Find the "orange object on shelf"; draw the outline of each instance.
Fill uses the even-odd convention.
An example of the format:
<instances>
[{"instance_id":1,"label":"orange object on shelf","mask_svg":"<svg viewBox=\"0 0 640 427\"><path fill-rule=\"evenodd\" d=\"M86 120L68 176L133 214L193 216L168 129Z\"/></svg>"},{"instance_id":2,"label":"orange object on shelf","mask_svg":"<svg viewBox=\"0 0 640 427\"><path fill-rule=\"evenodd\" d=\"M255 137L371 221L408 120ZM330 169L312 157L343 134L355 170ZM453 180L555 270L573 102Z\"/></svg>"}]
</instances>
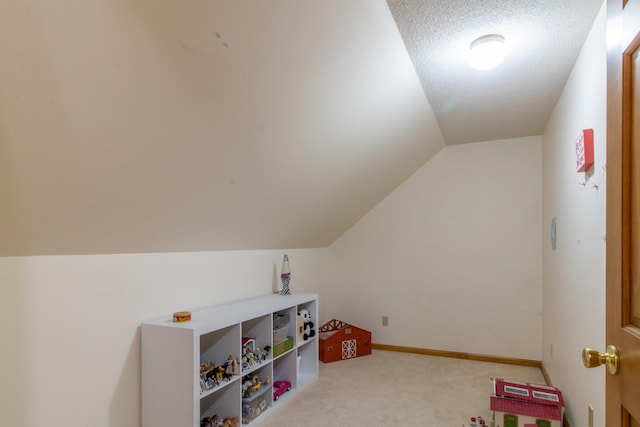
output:
<instances>
[{"instance_id":1,"label":"orange object on shelf","mask_svg":"<svg viewBox=\"0 0 640 427\"><path fill-rule=\"evenodd\" d=\"M179 311L181 312L177 312L173 313L173 321L176 322L183 322L190 321L191 319L191 312L187 311Z\"/></svg>"}]
</instances>

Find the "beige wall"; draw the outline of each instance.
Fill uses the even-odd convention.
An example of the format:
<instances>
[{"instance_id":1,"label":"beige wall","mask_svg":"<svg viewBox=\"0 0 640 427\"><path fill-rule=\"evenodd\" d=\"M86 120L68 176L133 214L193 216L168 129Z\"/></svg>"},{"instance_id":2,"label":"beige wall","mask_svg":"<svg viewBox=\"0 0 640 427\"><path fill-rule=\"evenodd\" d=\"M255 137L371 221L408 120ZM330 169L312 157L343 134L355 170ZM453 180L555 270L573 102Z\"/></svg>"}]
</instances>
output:
<instances>
[{"instance_id":1,"label":"beige wall","mask_svg":"<svg viewBox=\"0 0 640 427\"><path fill-rule=\"evenodd\" d=\"M373 341L378 343L540 360L541 326L540 205L541 201L540 162L541 137L524 138L451 146L442 151L329 247L329 286L325 292L328 314L373 332ZM389 327L381 327L381 315L389 316Z\"/></svg>"},{"instance_id":2,"label":"beige wall","mask_svg":"<svg viewBox=\"0 0 640 427\"><path fill-rule=\"evenodd\" d=\"M581 364L581 350L585 347L592 347L603 351L605 347L605 244L605 195L606 175L603 169L606 163L606 9L602 7L570 77L546 127L543 137L543 211L542 215L543 283L543 331L542 354L543 362L555 384L564 391L568 415L572 426L586 426L589 403L595 408L595 425L604 426L604 391L605 369L586 370ZM581 129L594 129L595 165L587 174L576 172L575 141ZM552 252L550 242L550 227L553 216L557 221L557 249Z\"/></svg>"}]
</instances>

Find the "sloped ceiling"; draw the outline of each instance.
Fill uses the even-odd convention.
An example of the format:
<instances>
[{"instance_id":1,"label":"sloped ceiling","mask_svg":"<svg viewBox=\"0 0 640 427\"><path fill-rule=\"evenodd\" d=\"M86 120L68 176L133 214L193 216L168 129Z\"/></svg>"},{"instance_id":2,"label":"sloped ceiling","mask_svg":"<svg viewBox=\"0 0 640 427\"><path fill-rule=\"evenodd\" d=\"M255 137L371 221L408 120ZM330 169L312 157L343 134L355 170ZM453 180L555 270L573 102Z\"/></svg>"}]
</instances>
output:
<instances>
[{"instance_id":1,"label":"sloped ceiling","mask_svg":"<svg viewBox=\"0 0 640 427\"><path fill-rule=\"evenodd\" d=\"M34 0L7 0L0 3L0 256L222 250L280 249L327 246L447 144L453 144L540 134L569 74L600 5L600 0L539 1L381 0L268 1ZM472 70L465 62L467 44L480 35L498 32L506 37L510 49L505 63L489 73Z\"/></svg>"},{"instance_id":2,"label":"sloped ceiling","mask_svg":"<svg viewBox=\"0 0 640 427\"><path fill-rule=\"evenodd\" d=\"M33 0L5 0L0 5L0 256L326 247L444 146L444 139L388 7L384 0L252 1Z\"/></svg>"}]
</instances>

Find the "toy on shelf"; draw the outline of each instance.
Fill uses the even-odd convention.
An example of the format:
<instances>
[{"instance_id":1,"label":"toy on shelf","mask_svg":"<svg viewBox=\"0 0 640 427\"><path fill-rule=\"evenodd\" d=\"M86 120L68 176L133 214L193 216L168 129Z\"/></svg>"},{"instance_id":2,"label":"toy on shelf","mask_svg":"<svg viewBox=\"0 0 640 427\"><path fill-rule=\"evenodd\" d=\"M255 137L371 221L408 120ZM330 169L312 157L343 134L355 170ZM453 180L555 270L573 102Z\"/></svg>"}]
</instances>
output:
<instances>
[{"instance_id":1,"label":"toy on shelf","mask_svg":"<svg viewBox=\"0 0 640 427\"><path fill-rule=\"evenodd\" d=\"M292 386L290 381L286 380L281 380L277 381L274 381L273 386L274 387L273 394L273 400L276 401L278 400L280 396L286 392L291 390Z\"/></svg>"},{"instance_id":2,"label":"toy on shelf","mask_svg":"<svg viewBox=\"0 0 640 427\"><path fill-rule=\"evenodd\" d=\"M314 324L310 313L307 309L303 309L298 312L298 316L302 318L303 325L303 329L302 334L305 341L315 336Z\"/></svg>"},{"instance_id":3,"label":"toy on shelf","mask_svg":"<svg viewBox=\"0 0 640 427\"><path fill-rule=\"evenodd\" d=\"M178 312L174 312L173 315L173 321L176 322L186 322L191 320L191 312L187 311L180 311Z\"/></svg>"},{"instance_id":4,"label":"toy on shelf","mask_svg":"<svg viewBox=\"0 0 640 427\"><path fill-rule=\"evenodd\" d=\"M242 382L242 386L243 398L249 398L254 393L260 390L263 384L268 386L270 383L270 377L268 376L263 380L261 376L257 373L251 373L251 374L244 376Z\"/></svg>"},{"instance_id":5,"label":"toy on shelf","mask_svg":"<svg viewBox=\"0 0 640 427\"><path fill-rule=\"evenodd\" d=\"M273 343L275 344L280 342L286 339L290 317L288 313L274 313L272 317L273 323Z\"/></svg>"},{"instance_id":6,"label":"toy on shelf","mask_svg":"<svg viewBox=\"0 0 640 427\"><path fill-rule=\"evenodd\" d=\"M252 351L255 350L256 346L255 339L250 337L242 337L242 341L243 351L244 353L244 349L248 348Z\"/></svg>"},{"instance_id":7,"label":"toy on shelf","mask_svg":"<svg viewBox=\"0 0 640 427\"><path fill-rule=\"evenodd\" d=\"M257 391L261 388L261 384L262 382L258 374L252 374L254 375L249 375L244 378L242 384L243 397L246 398L250 397L251 394Z\"/></svg>"},{"instance_id":8,"label":"toy on shelf","mask_svg":"<svg viewBox=\"0 0 640 427\"><path fill-rule=\"evenodd\" d=\"M243 371L247 370L252 367L260 364L267 360L269 356L271 350L271 346L266 346L262 349L258 348L255 344L255 339L246 337L244 337L243 340L242 368Z\"/></svg>"},{"instance_id":9,"label":"toy on shelf","mask_svg":"<svg viewBox=\"0 0 640 427\"><path fill-rule=\"evenodd\" d=\"M272 353L272 357L275 358L292 349L293 347L293 337L288 336L289 332L289 327L290 317L289 313L281 313L273 313L273 343L274 345Z\"/></svg>"},{"instance_id":10,"label":"toy on shelf","mask_svg":"<svg viewBox=\"0 0 640 427\"><path fill-rule=\"evenodd\" d=\"M243 394L242 401L242 423L247 424L257 417L269 407L270 403L270 399L269 392L271 387L269 375L263 379L258 373L251 373L244 376L242 380L242 390Z\"/></svg>"},{"instance_id":11,"label":"toy on shelf","mask_svg":"<svg viewBox=\"0 0 640 427\"><path fill-rule=\"evenodd\" d=\"M211 417L206 417L202 418L200 425L202 427L237 427L238 425L239 417L234 417L232 418L228 417L221 420L218 419L218 415L215 415Z\"/></svg>"},{"instance_id":12,"label":"toy on shelf","mask_svg":"<svg viewBox=\"0 0 640 427\"><path fill-rule=\"evenodd\" d=\"M200 388L201 394L220 385L222 381L228 381L235 375L240 375L240 364L239 360L229 356L227 360L221 365L216 366L214 361L203 362L200 366Z\"/></svg>"},{"instance_id":13,"label":"toy on shelf","mask_svg":"<svg viewBox=\"0 0 640 427\"><path fill-rule=\"evenodd\" d=\"M218 427L238 427L239 425L239 417L234 417L232 418L225 418L222 422Z\"/></svg>"}]
</instances>

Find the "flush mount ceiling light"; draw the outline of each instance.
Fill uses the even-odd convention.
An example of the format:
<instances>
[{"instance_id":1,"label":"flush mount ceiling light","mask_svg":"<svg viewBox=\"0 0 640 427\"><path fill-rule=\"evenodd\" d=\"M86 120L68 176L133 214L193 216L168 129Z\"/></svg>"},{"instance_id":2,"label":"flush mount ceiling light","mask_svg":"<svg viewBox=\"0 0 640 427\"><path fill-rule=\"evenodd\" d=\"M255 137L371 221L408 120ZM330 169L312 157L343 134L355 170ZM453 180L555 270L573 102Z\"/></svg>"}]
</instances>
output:
<instances>
[{"instance_id":1,"label":"flush mount ceiling light","mask_svg":"<svg viewBox=\"0 0 640 427\"><path fill-rule=\"evenodd\" d=\"M506 50L504 42L505 40L503 36L498 34L490 34L478 38L470 44L470 51L469 62L472 67L481 70L485 70L493 68L499 64L504 58L506 54Z\"/></svg>"}]
</instances>

